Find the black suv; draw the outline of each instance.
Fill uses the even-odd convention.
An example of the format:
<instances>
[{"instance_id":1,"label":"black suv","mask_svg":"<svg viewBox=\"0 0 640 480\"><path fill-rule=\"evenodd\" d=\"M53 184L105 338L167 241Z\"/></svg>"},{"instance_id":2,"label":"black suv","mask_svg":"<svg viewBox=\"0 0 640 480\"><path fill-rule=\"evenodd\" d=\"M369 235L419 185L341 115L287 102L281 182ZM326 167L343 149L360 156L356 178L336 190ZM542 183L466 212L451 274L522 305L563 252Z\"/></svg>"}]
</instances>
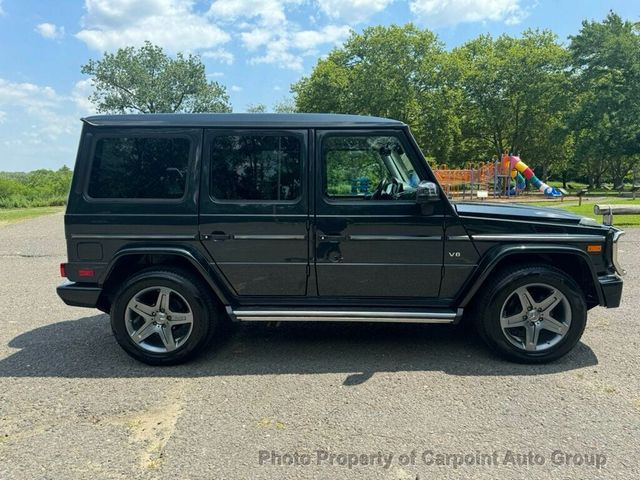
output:
<instances>
[{"instance_id":1,"label":"black suv","mask_svg":"<svg viewBox=\"0 0 640 480\"><path fill-rule=\"evenodd\" d=\"M67 281L56 290L68 305L98 308L110 314L115 338L131 356L151 364L176 364L194 356L230 321L332 321L456 323L466 317L492 348L511 360L536 363L557 359L574 347L585 329L587 310L599 305L612 308L620 304L623 271L617 261L617 241L624 232L560 210L485 203L452 203L446 198L405 123L381 118L322 114L150 114L88 117L84 122L65 220L68 262L60 267Z\"/></svg>"}]
</instances>

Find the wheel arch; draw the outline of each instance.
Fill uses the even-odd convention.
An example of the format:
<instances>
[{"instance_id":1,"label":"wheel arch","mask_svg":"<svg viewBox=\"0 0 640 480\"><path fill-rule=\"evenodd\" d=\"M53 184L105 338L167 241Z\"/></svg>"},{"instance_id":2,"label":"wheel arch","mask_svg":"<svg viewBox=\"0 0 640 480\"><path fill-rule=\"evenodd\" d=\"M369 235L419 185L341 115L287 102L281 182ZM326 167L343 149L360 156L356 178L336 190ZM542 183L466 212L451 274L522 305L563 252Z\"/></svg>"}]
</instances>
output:
<instances>
[{"instance_id":1,"label":"wheel arch","mask_svg":"<svg viewBox=\"0 0 640 480\"><path fill-rule=\"evenodd\" d=\"M203 280L210 288L212 292L222 306L226 306L230 304L229 296L220 285L218 276L202 255L181 247L130 247L118 251L113 257L99 281L102 290L97 305L100 310L108 312L115 292L124 279L150 266L174 266L193 273Z\"/></svg>"},{"instance_id":2,"label":"wheel arch","mask_svg":"<svg viewBox=\"0 0 640 480\"><path fill-rule=\"evenodd\" d=\"M575 280L584 292L588 308L604 304L604 300L602 292L598 285L598 278L589 257L586 252L576 247L564 245L529 245L515 244L495 247L484 256L474 273L463 287L457 301L457 305L463 308L472 302L483 284L493 275L499 274L504 267L520 264L539 264L552 266L565 272Z\"/></svg>"}]
</instances>

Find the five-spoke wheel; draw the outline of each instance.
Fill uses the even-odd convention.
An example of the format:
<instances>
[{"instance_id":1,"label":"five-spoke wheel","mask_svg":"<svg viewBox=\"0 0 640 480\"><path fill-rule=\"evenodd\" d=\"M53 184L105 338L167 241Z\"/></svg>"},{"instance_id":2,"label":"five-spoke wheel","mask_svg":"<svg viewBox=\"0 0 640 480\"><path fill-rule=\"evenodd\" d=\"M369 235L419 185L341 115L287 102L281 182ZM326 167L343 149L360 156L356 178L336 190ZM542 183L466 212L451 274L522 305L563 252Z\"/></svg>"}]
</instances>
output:
<instances>
[{"instance_id":1,"label":"five-spoke wheel","mask_svg":"<svg viewBox=\"0 0 640 480\"><path fill-rule=\"evenodd\" d=\"M480 294L475 306L475 320L480 334L493 349L508 359L526 363L541 363L557 359L565 354L575 346L584 331L587 310L584 294L576 282L562 271L546 265L525 265L503 270L498 273L499 279Z\"/></svg>"},{"instance_id":2,"label":"five-spoke wheel","mask_svg":"<svg viewBox=\"0 0 640 480\"><path fill-rule=\"evenodd\" d=\"M178 348L188 340L193 328L193 315L191 307L184 297L170 287L147 287L134 295L127 305L126 318L126 327L131 339L143 349L152 352L170 352Z\"/></svg>"},{"instance_id":3,"label":"five-spoke wheel","mask_svg":"<svg viewBox=\"0 0 640 480\"><path fill-rule=\"evenodd\" d=\"M571 306L566 296L558 289L546 284L537 283L522 286L516 289L503 304L500 315L500 322L503 332L508 340L516 347L529 351L541 351L552 347L562 340L569 330L571 322Z\"/></svg>"},{"instance_id":4,"label":"five-spoke wheel","mask_svg":"<svg viewBox=\"0 0 640 480\"><path fill-rule=\"evenodd\" d=\"M219 310L214 303L214 297L201 279L185 271L172 268L144 270L126 280L116 296L111 308L111 324L118 343L132 356L147 363L164 365L181 363L197 354L211 340L219 320Z\"/></svg>"}]
</instances>

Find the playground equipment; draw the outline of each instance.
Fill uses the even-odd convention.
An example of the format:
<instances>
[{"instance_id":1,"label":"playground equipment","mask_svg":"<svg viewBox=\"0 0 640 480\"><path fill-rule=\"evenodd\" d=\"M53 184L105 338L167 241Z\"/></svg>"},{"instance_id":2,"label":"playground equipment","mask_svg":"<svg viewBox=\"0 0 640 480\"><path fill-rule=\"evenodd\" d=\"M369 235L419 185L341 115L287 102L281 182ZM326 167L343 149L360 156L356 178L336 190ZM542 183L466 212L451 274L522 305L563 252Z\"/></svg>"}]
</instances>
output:
<instances>
[{"instance_id":1,"label":"playground equipment","mask_svg":"<svg viewBox=\"0 0 640 480\"><path fill-rule=\"evenodd\" d=\"M525 164L518 156L504 154L502 157L502 162L505 168L509 169L513 178L519 173L527 180L529 180L532 185L547 196L552 197L561 197L562 193L557 189L548 185L540 180L534 173L532 169Z\"/></svg>"},{"instance_id":2,"label":"playground equipment","mask_svg":"<svg viewBox=\"0 0 640 480\"><path fill-rule=\"evenodd\" d=\"M473 192L488 192L496 183L497 175L500 173L501 167L498 162L476 163L469 163L459 169L450 169L446 164L436 165L433 169L437 179L448 195L452 196L459 193L464 199L468 193L473 198Z\"/></svg>"},{"instance_id":3,"label":"playground equipment","mask_svg":"<svg viewBox=\"0 0 640 480\"><path fill-rule=\"evenodd\" d=\"M433 170L439 182L449 196L461 195L463 199L468 195L473 199L475 193L478 198L487 198L491 193L494 198L500 196L513 197L523 192L526 187L526 179L548 197L562 197L562 192L544 183L536 177L532 169L527 166L519 157L505 154L501 158L490 162L466 163L463 168L451 169L445 164L433 166Z\"/></svg>"}]
</instances>

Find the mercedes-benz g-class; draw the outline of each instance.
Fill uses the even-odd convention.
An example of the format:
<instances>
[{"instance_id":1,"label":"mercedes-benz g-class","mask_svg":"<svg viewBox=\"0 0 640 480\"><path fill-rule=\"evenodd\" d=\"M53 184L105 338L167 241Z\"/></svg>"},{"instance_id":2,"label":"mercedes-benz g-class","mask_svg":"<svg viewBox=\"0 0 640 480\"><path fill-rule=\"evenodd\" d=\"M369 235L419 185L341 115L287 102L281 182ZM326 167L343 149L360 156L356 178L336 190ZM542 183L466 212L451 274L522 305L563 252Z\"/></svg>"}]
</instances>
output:
<instances>
[{"instance_id":1,"label":"mercedes-benz g-class","mask_svg":"<svg viewBox=\"0 0 640 480\"><path fill-rule=\"evenodd\" d=\"M326 114L146 114L85 117L65 219L68 261L60 267L67 281L57 288L59 296L69 305L95 307L109 314L115 338L131 356L151 364L175 364L193 357L230 321L338 321L442 323L473 322L490 347L510 360L538 363L556 359L571 350L584 332L588 310L598 305L613 308L620 304L623 271L617 261L617 243L622 231L561 210L492 203L452 203L440 187L405 123L381 118Z\"/></svg>"}]
</instances>

